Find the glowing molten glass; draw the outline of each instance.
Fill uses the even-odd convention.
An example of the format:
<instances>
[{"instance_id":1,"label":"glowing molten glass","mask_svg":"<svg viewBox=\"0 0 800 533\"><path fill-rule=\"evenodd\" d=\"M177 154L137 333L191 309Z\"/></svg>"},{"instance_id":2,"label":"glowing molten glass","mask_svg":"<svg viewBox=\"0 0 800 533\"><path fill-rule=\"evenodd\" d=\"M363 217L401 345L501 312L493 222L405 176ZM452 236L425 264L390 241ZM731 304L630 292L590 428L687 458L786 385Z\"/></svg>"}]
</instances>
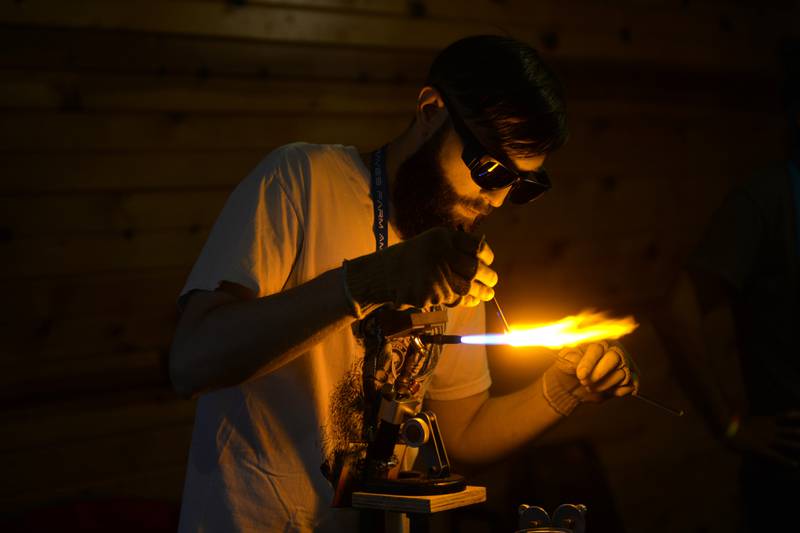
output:
<instances>
[{"instance_id":1,"label":"glowing molten glass","mask_svg":"<svg viewBox=\"0 0 800 533\"><path fill-rule=\"evenodd\" d=\"M527 327L521 327L511 326L511 333L503 334L471 335L461 337L461 342L468 344L478 344L524 346L540 346L554 349L573 346L594 341L617 339L634 331L639 325L632 316L618 319L610 318L604 313L592 311L583 311L577 315L567 317L555 322L535 325Z\"/></svg>"}]
</instances>

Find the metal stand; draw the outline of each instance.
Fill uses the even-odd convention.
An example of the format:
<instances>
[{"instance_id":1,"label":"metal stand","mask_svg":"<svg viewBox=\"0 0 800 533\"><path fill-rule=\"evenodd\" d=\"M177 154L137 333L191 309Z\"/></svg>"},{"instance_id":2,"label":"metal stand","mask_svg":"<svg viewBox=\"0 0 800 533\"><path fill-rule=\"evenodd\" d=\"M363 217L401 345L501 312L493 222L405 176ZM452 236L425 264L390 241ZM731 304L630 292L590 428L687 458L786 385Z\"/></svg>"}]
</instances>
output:
<instances>
[{"instance_id":1,"label":"metal stand","mask_svg":"<svg viewBox=\"0 0 800 533\"><path fill-rule=\"evenodd\" d=\"M408 495L386 494L367 492L354 492L352 496L352 507L361 509L361 517L359 530L364 533L400 533L406 531L413 533L428 533L430 528L430 514L453 509L486 501L486 487L474 486L467 486L465 490L458 492L446 494L412 496ZM408 523L408 529L404 528Z\"/></svg>"}]
</instances>

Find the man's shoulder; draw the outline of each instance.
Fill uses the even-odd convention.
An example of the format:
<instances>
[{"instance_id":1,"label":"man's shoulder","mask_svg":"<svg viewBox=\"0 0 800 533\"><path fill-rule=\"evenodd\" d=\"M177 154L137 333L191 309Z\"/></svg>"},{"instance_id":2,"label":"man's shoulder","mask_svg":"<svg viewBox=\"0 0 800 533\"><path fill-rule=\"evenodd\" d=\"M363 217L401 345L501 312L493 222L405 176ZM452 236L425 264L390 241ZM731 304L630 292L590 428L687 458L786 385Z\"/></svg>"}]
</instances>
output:
<instances>
[{"instance_id":1,"label":"man's shoulder","mask_svg":"<svg viewBox=\"0 0 800 533\"><path fill-rule=\"evenodd\" d=\"M285 188L293 184L305 189L313 178L315 182L331 168L338 167L352 162L354 154L357 158L357 150L353 147L335 144L316 144L304 142L293 142L275 148L262 159L255 170L248 179L270 180L274 179L283 184Z\"/></svg>"},{"instance_id":2,"label":"man's shoulder","mask_svg":"<svg viewBox=\"0 0 800 533\"><path fill-rule=\"evenodd\" d=\"M360 183L368 183L368 177L365 178L365 170L357 149L353 146L337 144L317 144L302 142L294 142L277 148L265 159L262 174L278 179L288 189L297 189L305 194L315 190L319 193L327 194L334 190L340 190L348 184Z\"/></svg>"},{"instance_id":3,"label":"man's shoulder","mask_svg":"<svg viewBox=\"0 0 800 533\"><path fill-rule=\"evenodd\" d=\"M318 161L329 160L332 158L350 158L354 148L349 146L338 144L318 144L298 141L286 144L275 148L266 158L281 161L298 162L312 165Z\"/></svg>"}]
</instances>

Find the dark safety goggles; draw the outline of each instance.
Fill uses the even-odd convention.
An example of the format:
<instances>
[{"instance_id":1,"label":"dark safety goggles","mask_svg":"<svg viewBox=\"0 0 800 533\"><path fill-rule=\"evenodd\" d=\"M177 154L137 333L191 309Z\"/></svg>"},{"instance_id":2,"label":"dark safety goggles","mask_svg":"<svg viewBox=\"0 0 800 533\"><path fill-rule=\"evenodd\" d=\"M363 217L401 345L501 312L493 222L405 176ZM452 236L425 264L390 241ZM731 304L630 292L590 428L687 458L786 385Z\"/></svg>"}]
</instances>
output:
<instances>
[{"instance_id":1,"label":"dark safety goggles","mask_svg":"<svg viewBox=\"0 0 800 533\"><path fill-rule=\"evenodd\" d=\"M548 175L544 168L528 172L518 172L509 168L494 157L482 146L440 89L445 106L451 118L452 123L463 144L462 160L469 169L473 180L482 189L492 191L511 187L508 197L513 204L524 204L535 200L551 188L551 183Z\"/></svg>"}]
</instances>

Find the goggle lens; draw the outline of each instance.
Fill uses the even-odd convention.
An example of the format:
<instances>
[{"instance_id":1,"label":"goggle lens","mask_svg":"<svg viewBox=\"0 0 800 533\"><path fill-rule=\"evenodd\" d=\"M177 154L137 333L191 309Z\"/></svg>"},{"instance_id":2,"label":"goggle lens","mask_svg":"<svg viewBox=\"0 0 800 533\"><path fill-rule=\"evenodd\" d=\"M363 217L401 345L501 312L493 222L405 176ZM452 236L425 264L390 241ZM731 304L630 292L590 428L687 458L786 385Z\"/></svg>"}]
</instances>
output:
<instances>
[{"instance_id":1,"label":"goggle lens","mask_svg":"<svg viewBox=\"0 0 800 533\"><path fill-rule=\"evenodd\" d=\"M548 175L544 169L528 175L532 177L521 176L511 171L498 162L491 159L485 159L470 167L473 180L480 188L487 190L497 190L512 186L509 196L511 202L517 204L524 204L536 199L550 189L551 185Z\"/></svg>"},{"instance_id":2,"label":"goggle lens","mask_svg":"<svg viewBox=\"0 0 800 533\"><path fill-rule=\"evenodd\" d=\"M510 186L517 180L517 176L504 167L496 161L491 160L489 161L482 161L471 169L473 180L482 188L488 190L495 190L504 188Z\"/></svg>"},{"instance_id":3,"label":"goggle lens","mask_svg":"<svg viewBox=\"0 0 800 533\"><path fill-rule=\"evenodd\" d=\"M515 204L525 204L537 199L545 193L550 187L545 187L538 183L528 180L521 180L514 184L509 194L509 200Z\"/></svg>"}]
</instances>

